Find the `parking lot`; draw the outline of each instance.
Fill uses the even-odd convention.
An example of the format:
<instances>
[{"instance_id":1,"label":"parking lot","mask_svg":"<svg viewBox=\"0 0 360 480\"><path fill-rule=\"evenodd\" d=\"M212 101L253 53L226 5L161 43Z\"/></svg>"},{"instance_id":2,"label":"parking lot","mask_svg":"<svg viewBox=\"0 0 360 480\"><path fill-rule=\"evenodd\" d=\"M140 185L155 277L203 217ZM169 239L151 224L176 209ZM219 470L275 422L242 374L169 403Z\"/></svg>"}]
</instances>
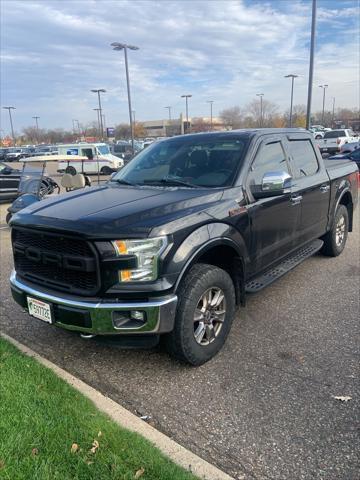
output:
<instances>
[{"instance_id":1,"label":"parking lot","mask_svg":"<svg viewBox=\"0 0 360 480\"><path fill-rule=\"evenodd\" d=\"M239 311L226 345L215 359L196 369L177 363L160 350L122 350L115 345L94 340L82 340L78 335L52 327L27 315L12 301L8 280L12 265L10 230L5 226L4 215L7 205L1 207L1 330L18 340L91 385L138 415L145 415L151 424L194 452L238 479L358 479L358 460L359 394L358 368L359 362L359 297L360 249L358 220L342 255L335 259L316 255L265 290L248 298L247 306ZM335 396L352 397L347 403L337 400Z\"/></svg>"}]
</instances>

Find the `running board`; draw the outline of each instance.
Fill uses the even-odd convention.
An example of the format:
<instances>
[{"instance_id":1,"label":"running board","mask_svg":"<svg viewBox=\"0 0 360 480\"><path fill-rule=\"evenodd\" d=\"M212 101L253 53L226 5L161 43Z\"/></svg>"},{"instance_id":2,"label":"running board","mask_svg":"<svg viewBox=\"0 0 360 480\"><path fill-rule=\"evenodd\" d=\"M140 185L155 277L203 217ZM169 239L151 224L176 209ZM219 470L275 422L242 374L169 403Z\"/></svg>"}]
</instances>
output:
<instances>
[{"instance_id":1,"label":"running board","mask_svg":"<svg viewBox=\"0 0 360 480\"><path fill-rule=\"evenodd\" d=\"M301 263L308 258L320 250L323 245L323 240L316 240L309 244L308 244L289 256L278 265L266 271L258 277L257 277L245 284L245 289L246 293L255 293L266 287Z\"/></svg>"}]
</instances>

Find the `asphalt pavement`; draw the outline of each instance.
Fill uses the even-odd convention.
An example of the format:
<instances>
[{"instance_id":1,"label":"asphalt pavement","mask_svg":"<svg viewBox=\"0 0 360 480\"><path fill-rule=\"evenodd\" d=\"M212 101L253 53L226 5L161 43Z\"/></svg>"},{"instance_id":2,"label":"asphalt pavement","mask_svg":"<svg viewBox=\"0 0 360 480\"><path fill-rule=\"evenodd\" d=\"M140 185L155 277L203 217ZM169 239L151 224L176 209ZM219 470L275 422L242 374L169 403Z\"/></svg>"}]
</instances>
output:
<instances>
[{"instance_id":1,"label":"asphalt pavement","mask_svg":"<svg viewBox=\"0 0 360 480\"><path fill-rule=\"evenodd\" d=\"M334 259L317 254L266 289L248 298L246 307L239 310L226 344L215 359L198 368L181 365L159 350L122 350L115 346L93 340L81 340L78 335L48 325L27 315L11 298L8 280L12 266L10 231L4 224L5 205L1 205L0 225L1 271L1 330L86 382L139 416L146 415L154 426L184 446L238 479L331 480L360 480L359 405L359 368L360 246L358 218L343 255ZM352 397L347 401L339 401L336 397Z\"/></svg>"}]
</instances>

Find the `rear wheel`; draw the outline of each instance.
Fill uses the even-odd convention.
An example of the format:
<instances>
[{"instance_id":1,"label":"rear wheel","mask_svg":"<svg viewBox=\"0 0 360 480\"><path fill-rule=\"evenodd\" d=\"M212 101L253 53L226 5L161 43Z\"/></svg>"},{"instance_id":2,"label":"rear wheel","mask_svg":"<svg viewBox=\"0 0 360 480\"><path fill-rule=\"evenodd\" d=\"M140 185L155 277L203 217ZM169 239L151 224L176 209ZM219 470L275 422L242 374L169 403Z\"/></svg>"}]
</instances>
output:
<instances>
[{"instance_id":1,"label":"rear wheel","mask_svg":"<svg viewBox=\"0 0 360 480\"><path fill-rule=\"evenodd\" d=\"M107 166L103 166L105 167L102 167L100 171L102 173L100 174L107 175L111 175L112 171L113 170L109 167Z\"/></svg>"},{"instance_id":2,"label":"rear wheel","mask_svg":"<svg viewBox=\"0 0 360 480\"><path fill-rule=\"evenodd\" d=\"M322 248L322 253L328 256L338 256L344 250L348 234L349 221L349 217L347 208L343 205L339 205L339 206L335 214L333 225L331 229L323 238L324 244Z\"/></svg>"},{"instance_id":3,"label":"rear wheel","mask_svg":"<svg viewBox=\"0 0 360 480\"><path fill-rule=\"evenodd\" d=\"M196 264L190 270L182 282L178 292L179 301L176 314L175 325L173 331L165 336L165 344L168 352L177 359L193 365L200 365L206 362L216 355L223 345L229 333L235 312L235 292L232 280L228 273L217 267L205 264Z\"/></svg>"}]
</instances>

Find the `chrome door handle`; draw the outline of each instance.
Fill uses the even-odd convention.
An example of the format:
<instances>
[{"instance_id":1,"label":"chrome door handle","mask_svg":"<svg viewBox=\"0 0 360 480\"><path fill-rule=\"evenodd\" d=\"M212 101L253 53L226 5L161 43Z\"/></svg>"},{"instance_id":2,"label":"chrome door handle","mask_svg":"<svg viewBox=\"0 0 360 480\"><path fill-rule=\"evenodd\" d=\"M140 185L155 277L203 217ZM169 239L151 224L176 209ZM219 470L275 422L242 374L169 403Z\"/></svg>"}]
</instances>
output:
<instances>
[{"instance_id":1,"label":"chrome door handle","mask_svg":"<svg viewBox=\"0 0 360 480\"><path fill-rule=\"evenodd\" d=\"M295 196L291 196L291 203L294 205L300 204L302 200L302 195L297 195Z\"/></svg>"},{"instance_id":2,"label":"chrome door handle","mask_svg":"<svg viewBox=\"0 0 360 480\"><path fill-rule=\"evenodd\" d=\"M329 185L321 185L320 187L320 191L323 193L325 193L329 191L330 187Z\"/></svg>"}]
</instances>

